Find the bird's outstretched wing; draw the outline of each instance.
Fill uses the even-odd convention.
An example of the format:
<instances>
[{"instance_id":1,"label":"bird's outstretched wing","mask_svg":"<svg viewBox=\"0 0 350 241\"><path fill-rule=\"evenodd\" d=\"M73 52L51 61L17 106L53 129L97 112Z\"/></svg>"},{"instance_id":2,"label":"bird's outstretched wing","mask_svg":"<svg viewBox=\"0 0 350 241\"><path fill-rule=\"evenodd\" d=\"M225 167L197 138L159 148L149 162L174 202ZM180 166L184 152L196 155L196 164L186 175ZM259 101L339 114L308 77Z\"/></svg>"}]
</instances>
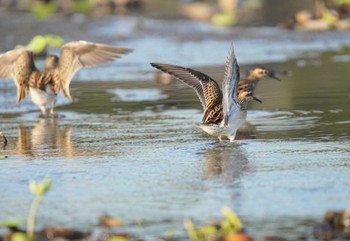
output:
<instances>
[{"instance_id":1,"label":"bird's outstretched wing","mask_svg":"<svg viewBox=\"0 0 350 241\"><path fill-rule=\"evenodd\" d=\"M228 117L231 110L232 105L239 105L238 99L238 95L237 91L238 87L238 83L240 78L240 73L238 64L235 55L234 51L234 47L232 46L229 54L226 61L226 66L224 79L222 84L223 100L222 102L223 104L224 125L226 126L228 121Z\"/></svg>"},{"instance_id":2,"label":"bird's outstretched wing","mask_svg":"<svg viewBox=\"0 0 350 241\"><path fill-rule=\"evenodd\" d=\"M17 87L17 105L25 97L26 93L26 89L31 75L36 69L34 64L33 55L31 51L27 49L23 48L18 48L20 49L15 49L4 53L0 55L0 79L13 79Z\"/></svg>"},{"instance_id":3,"label":"bird's outstretched wing","mask_svg":"<svg viewBox=\"0 0 350 241\"><path fill-rule=\"evenodd\" d=\"M70 83L73 77L80 68L84 67L91 67L107 63L112 61L116 58L120 58L122 54L126 54L132 51L130 49L117 47L115 46L103 44L84 41L74 41L63 45L61 50L58 67L59 74L61 82L61 86L63 89L64 93L67 98L71 99L69 88Z\"/></svg>"},{"instance_id":4,"label":"bird's outstretched wing","mask_svg":"<svg viewBox=\"0 0 350 241\"><path fill-rule=\"evenodd\" d=\"M212 105L212 102L221 102L222 98L222 94L219 86L216 81L211 78L205 74L190 68L187 68L175 65L156 63L151 63L152 66L175 77L180 80L194 89L197 94L200 101L204 110L210 105Z\"/></svg>"},{"instance_id":5,"label":"bird's outstretched wing","mask_svg":"<svg viewBox=\"0 0 350 241\"><path fill-rule=\"evenodd\" d=\"M216 122L219 114L214 114L212 110L219 110L218 105L221 105L222 101L222 93L219 86L216 81L207 75L195 70L190 68L186 68L179 66L166 64L156 63L151 63L152 66L177 78L194 89L201 103L204 110L203 119L203 123L212 122Z\"/></svg>"}]
</instances>

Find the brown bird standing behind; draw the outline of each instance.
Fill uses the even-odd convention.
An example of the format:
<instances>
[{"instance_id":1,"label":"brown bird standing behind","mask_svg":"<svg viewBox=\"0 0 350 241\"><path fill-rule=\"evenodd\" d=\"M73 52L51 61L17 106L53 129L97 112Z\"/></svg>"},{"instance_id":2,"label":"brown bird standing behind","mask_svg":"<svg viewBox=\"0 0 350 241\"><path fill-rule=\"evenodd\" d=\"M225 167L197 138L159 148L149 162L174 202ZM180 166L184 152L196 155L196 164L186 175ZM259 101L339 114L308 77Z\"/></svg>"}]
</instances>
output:
<instances>
[{"instance_id":1,"label":"brown bird standing behind","mask_svg":"<svg viewBox=\"0 0 350 241\"><path fill-rule=\"evenodd\" d=\"M53 115L57 95L62 88L65 96L70 100L72 100L69 89L69 86L74 75L83 67L92 67L110 62L124 54L131 52L130 49L115 47L115 46L84 41L73 41L62 46L59 58L53 55L48 55L46 59L46 68L41 72L34 65L33 54L30 50L23 48L9 51L0 55L0 79L6 79L13 78L17 87L17 105L28 94L31 99L40 109L43 115L47 116L46 107L47 103L51 105L50 114Z\"/></svg>"},{"instance_id":2,"label":"brown bird standing behind","mask_svg":"<svg viewBox=\"0 0 350 241\"><path fill-rule=\"evenodd\" d=\"M259 81L264 78L267 77L281 81L280 79L275 76L275 71L264 67L256 67L250 70L245 78L240 80L238 84L238 97L239 101L245 108L248 103L244 93L249 92L253 94L254 94L255 89ZM253 99L260 102L262 102L257 99Z\"/></svg>"}]
</instances>

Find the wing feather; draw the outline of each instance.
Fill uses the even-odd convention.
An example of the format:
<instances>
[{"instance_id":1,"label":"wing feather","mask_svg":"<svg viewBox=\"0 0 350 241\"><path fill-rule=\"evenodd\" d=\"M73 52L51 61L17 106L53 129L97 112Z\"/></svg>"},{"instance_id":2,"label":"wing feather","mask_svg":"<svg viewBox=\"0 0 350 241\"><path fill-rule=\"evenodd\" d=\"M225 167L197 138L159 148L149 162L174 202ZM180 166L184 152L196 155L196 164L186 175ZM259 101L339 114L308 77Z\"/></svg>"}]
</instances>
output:
<instances>
[{"instance_id":1,"label":"wing feather","mask_svg":"<svg viewBox=\"0 0 350 241\"><path fill-rule=\"evenodd\" d=\"M186 68L179 66L166 64L156 63L151 63L152 66L175 77L191 87L195 90L205 112L211 106L215 106L222 103L222 93L219 86L216 81L211 78L207 75L195 70L190 68Z\"/></svg>"},{"instance_id":2,"label":"wing feather","mask_svg":"<svg viewBox=\"0 0 350 241\"><path fill-rule=\"evenodd\" d=\"M78 70L84 67L91 67L107 63L112 61L116 58L120 58L122 54L126 54L132 51L130 49L117 47L110 45L96 43L84 41L74 41L66 44L62 47L58 66L61 83L65 93L69 95L69 86L72 79Z\"/></svg>"},{"instance_id":3,"label":"wing feather","mask_svg":"<svg viewBox=\"0 0 350 241\"><path fill-rule=\"evenodd\" d=\"M13 79L17 87L17 104L24 98L26 94L26 90L30 77L33 72L37 70L34 63L32 52L25 48L21 48L6 52L0 55L0 79Z\"/></svg>"},{"instance_id":4,"label":"wing feather","mask_svg":"<svg viewBox=\"0 0 350 241\"><path fill-rule=\"evenodd\" d=\"M229 54L226 61L226 66L224 79L222 84L223 86L223 107L224 121L224 125L227 125L228 117L229 114L231 110L232 105L239 105L238 98L238 94L237 92L240 75L239 67L236 59L234 51L234 47L232 46Z\"/></svg>"}]
</instances>

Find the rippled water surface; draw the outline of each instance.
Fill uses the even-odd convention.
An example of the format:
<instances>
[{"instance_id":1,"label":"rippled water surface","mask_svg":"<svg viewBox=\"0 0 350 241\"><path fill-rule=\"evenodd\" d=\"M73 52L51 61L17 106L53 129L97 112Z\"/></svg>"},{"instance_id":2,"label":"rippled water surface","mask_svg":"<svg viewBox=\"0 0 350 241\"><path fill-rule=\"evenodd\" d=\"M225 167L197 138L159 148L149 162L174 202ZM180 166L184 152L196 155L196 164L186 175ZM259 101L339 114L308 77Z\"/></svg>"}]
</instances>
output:
<instances>
[{"instance_id":1,"label":"rippled water surface","mask_svg":"<svg viewBox=\"0 0 350 241\"><path fill-rule=\"evenodd\" d=\"M349 48L339 48L347 39L331 44L324 44L328 37L314 44L306 41L310 48L299 48L303 42L293 44L295 53L290 54L276 43L262 48L263 60L267 61L270 52L273 60L280 62L265 64L278 72L281 82L268 79L261 81L255 93L264 103L253 103L249 109L247 121L240 131L236 143L220 142L200 131L195 125L201 118L200 104L193 90L178 82L162 84L152 79L156 71L147 66L150 61L163 61L187 65L192 62L202 71L218 79L222 79L225 56L231 44L231 39L194 42L190 43L170 42L171 47L152 51L152 57L139 58L147 48L135 40L135 52L125 58L127 70L123 70L123 57L117 63L80 73L72 84L73 103L69 103L60 95L57 112L65 117L52 120L39 118L37 108L29 101L15 106L15 85L11 82L1 82L0 111L1 130L7 135L8 144L0 153L9 157L0 159L0 192L2 193L0 219L26 216L32 197L27 186L29 179L39 180L46 176L53 177L53 187L44 200L38 215L38 226L60 224L81 229L94 227L100 215L105 212L120 218L129 224L140 218L144 219L144 226L126 225L124 229L150 240L165 234L171 228L178 237L186 237L182 222L185 217L193 217L196 223L203 223L212 218L221 216L220 208L226 204L238 213L254 237L275 234L293 237L310 234L311 220L318 220L327 209L340 209L349 207L350 101ZM237 39L237 58L244 63L259 63L249 54L249 46L259 45L260 41ZM180 49L179 53L194 55L193 60L173 53L174 44ZM274 58L278 53L285 55L284 59ZM251 66L242 66L242 74ZM167 51L172 53L171 58L166 59ZM168 41L163 39L162 46L167 46ZM219 45L218 53L211 51ZM207 56L209 60L202 58L200 54Z\"/></svg>"}]
</instances>

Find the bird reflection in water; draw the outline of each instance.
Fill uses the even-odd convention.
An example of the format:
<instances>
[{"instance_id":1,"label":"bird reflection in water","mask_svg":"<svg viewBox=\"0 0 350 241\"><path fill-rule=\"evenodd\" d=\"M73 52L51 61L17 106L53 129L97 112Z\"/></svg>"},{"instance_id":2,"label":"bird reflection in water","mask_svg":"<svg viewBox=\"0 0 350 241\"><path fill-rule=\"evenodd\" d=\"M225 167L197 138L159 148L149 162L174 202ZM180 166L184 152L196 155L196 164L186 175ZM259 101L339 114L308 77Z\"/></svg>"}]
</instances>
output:
<instances>
[{"instance_id":1,"label":"bird reflection in water","mask_svg":"<svg viewBox=\"0 0 350 241\"><path fill-rule=\"evenodd\" d=\"M236 144L232 145L221 145L219 144L205 149L203 154L205 159L204 174L205 178L221 177L226 180L228 180L232 184L238 180L247 167L248 161L246 154L244 150L241 146Z\"/></svg>"},{"instance_id":2,"label":"bird reflection in water","mask_svg":"<svg viewBox=\"0 0 350 241\"><path fill-rule=\"evenodd\" d=\"M21 123L18 128L19 133L17 150L19 155L42 156L57 156L70 157L74 155L74 152L71 141L71 126L66 126L62 127L58 125L56 120L52 118L44 118L46 119L41 119L33 126L25 126Z\"/></svg>"},{"instance_id":3,"label":"bird reflection in water","mask_svg":"<svg viewBox=\"0 0 350 241\"><path fill-rule=\"evenodd\" d=\"M2 148L5 149L7 145L7 139L5 135L0 131L0 138L2 142L3 143Z\"/></svg>"},{"instance_id":4,"label":"bird reflection in water","mask_svg":"<svg viewBox=\"0 0 350 241\"><path fill-rule=\"evenodd\" d=\"M248 159L245 152L244 148L239 144L235 143L231 145L227 143L223 144L217 144L208 148L203 149L203 154L205 161L204 174L205 178L211 178L220 176L231 181L238 180L242 174L248 167ZM257 134L255 127L246 122L239 130L237 133L237 140L244 139L255 139Z\"/></svg>"}]
</instances>

